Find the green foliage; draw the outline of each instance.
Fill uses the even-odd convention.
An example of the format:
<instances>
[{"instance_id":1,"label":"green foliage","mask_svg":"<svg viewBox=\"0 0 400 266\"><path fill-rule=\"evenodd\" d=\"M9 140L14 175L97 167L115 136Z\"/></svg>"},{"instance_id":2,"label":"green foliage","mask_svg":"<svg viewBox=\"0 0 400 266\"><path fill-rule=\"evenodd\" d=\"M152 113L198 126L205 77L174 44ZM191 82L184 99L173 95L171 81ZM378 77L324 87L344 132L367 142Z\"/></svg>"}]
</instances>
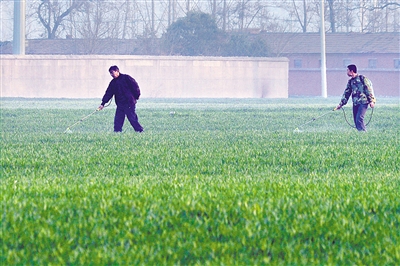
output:
<instances>
[{"instance_id":1,"label":"green foliage","mask_svg":"<svg viewBox=\"0 0 400 266\"><path fill-rule=\"evenodd\" d=\"M397 99L381 99L367 133L360 133L346 125L341 112L337 111L301 128L299 133L292 132L297 126L333 108L339 99L317 99L175 100L141 99L137 107L139 118L146 131L137 135L127 123L123 134L112 134L114 109L113 105L95 114L72 129L72 134L63 134L67 127L93 111L82 106L97 106L97 100L1 100L1 181L0 190L2 219L0 260L2 265L48 264L103 265L161 265L170 264L193 265L221 264L228 265L287 264L316 265L398 265L400 261L400 176L400 154L398 132L400 121Z\"/></svg>"},{"instance_id":2,"label":"green foliage","mask_svg":"<svg viewBox=\"0 0 400 266\"><path fill-rule=\"evenodd\" d=\"M241 56L260 57L264 57L268 56L268 51L267 46L264 40L260 37L251 38L251 36L246 34L233 34L229 36L227 43L224 47L222 54L224 56Z\"/></svg>"},{"instance_id":3,"label":"green foliage","mask_svg":"<svg viewBox=\"0 0 400 266\"><path fill-rule=\"evenodd\" d=\"M186 17L181 18L170 25L164 37L164 46L168 54L173 55L195 56L202 55L214 55L217 49L217 40L220 33L216 23L209 14L198 12L189 12Z\"/></svg>"},{"instance_id":4,"label":"green foliage","mask_svg":"<svg viewBox=\"0 0 400 266\"><path fill-rule=\"evenodd\" d=\"M175 22L171 24L163 38L163 46L166 54L173 55L196 56L202 55L207 56L239 56L262 57L268 56L268 50L264 40L260 37L256 37L246 34L225 34L219 30L215 21L209 14L198 12L190 12L187 16L179 19Z\"/></svg>"}]
</instances>

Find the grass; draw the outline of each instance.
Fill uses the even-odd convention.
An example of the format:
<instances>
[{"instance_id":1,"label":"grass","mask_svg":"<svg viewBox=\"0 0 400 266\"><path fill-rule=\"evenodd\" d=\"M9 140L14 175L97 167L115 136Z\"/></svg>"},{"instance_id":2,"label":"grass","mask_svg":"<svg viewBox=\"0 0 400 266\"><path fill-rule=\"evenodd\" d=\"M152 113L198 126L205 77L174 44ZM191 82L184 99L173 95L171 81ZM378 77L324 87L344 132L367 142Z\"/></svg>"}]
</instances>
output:
<instances>
[{"instance_id":1,"label":"grass","mask_svg":"<svg viewBox=\"0 0 400 266\"><path fill-rule=\"evenodd\" d=\"M136 134L126 121L122 135L112 133L114 104L72 128L72 134L63 134L66 128L92 112L98 106L98 100L36 99L1 99L1 179L0 194L2 201L1 251L0 262L5 265L20 264L94 264L147 265L172 264L180 265L325 264L398 265L400 261L400 190L399 99L379 99L367 133L360 133L346 124L341 111L330 112L339 99L295 98L291 99L143 99L138 103L137 112L146 133ZM304 126L296 133L295 128L327 112L327 115ZM347 106L346 113L350 116L351 110Z\"/></svg>"}]
</instances>

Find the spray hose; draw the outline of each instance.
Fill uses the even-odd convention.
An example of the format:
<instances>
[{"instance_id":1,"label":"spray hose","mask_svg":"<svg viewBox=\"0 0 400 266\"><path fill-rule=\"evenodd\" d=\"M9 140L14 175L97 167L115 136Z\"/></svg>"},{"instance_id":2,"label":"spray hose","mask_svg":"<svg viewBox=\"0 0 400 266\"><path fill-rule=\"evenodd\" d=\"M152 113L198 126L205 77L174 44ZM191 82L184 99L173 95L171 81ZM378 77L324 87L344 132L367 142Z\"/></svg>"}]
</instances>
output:
<instances>
[{"instance_id":1,"label":"spray hose","mask_svg":"<svg viewBox=\"0 0 400 266\"><path fill-rule=\"evenodd\" d=\"M338 110L338 108L336 107L330 111L323 114L317 117L313 118L309 121L303 124L298 126L294 131L296 132L300 132L299 128L312 122L332 112ZM339 108L342 109L344 117L346 122L350 127L355 128L355 126L353 126L348 120L345 111L343 107ZM369 119L367 123L365 124L366 126L371 122L374 110L374 108L372 108L372 111Z\"/></svg>"},{"instance_id":2,"label":"spray hose","mask_svg":"<svg viewBox=\"0 0 400 266\"><path fill-rule=\"evenodd\" d=\"M112 102L112 97L109 102L104 105L104 107L108 107Z\"/></svg>"},{"instance_id":3,"label":"spray hose","mask_svg":"<svg viewBox=\"0 0 400 266\"><path fill-rule=\"evenodd\" d=\"M341 110L342 109L344 117L345 120L348 125L353 128L357 128L354 126L348 121L344 108L342 106ZM374 108L370 108L372 109L371 114L368 121L365 125L366 126L368 126L372 119L373 114L374 112ZM333 110L337 110L336 108Z\"/></svg>"}]
</instances>

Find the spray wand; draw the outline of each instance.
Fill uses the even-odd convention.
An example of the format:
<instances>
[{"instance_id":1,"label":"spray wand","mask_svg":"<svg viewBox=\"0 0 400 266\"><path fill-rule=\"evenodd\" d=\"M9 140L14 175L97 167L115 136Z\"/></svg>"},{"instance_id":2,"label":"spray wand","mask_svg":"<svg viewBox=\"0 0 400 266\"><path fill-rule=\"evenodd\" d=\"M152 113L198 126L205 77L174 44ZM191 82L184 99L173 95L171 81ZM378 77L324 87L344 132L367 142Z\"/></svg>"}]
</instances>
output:
<instances>
[{"instance_id":1,"label":"spray wand","mask_svg":"<svg viewBox=\"0 0 400 266\"><path fill-rule=\"evenodd\" d=\"M303 126L312 122L332 112L333 111L334 111L338 110L336 106L335 108L330 111L323 114L317 117L313 118L309 121L297 127L294 131L295 132L300 132L299 127L303 127Z\"/></svg>"},{"instance_id":2,"label":"spray wand","mask_svg":"<svg viewBox=\"0 0 400 266\"><path fill-rule=\"evenodd\" d=\"M97 108L97 109L88 115L82 118L67 128L64 132L65 133L72 133L71 128L72 128L78 124L91 116L95 113L101 110L99 109L101 108Z\"/></svg>"},{"instance_id":3,"label":"spray wand","mask_svg":"<svg viewBox=\"0 0 400 266\"><path fill-rule=\"evenodd\" d=\"M98 107L97 109L88 115L82 118L72 125L67 128L64 132L65 133L72 133L71 128L75 126L79 123L83 121L94 114L95 113L102 110L102 108ZM112 100L112 98L107 104L103 106L103 108L107 107L111 104Z\"/></svg>"}]
</instances>

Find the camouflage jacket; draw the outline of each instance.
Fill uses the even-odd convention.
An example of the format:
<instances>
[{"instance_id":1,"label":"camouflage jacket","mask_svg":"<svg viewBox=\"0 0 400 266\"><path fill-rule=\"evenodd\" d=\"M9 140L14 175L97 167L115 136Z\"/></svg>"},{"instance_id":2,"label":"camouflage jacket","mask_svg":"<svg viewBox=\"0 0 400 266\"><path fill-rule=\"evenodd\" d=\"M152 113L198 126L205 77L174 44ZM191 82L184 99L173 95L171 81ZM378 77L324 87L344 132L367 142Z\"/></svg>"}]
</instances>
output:
<instances>
[{"instance_id":1,"label":"camouflage jacket","mask_svg":"<svg viewBox=\"0 0 400 266\"><path fill-rule=\"evenodd\" d=\"M372 102L376 102L374 95L372 83L369 79L362 75L357 75L356 77L352 78L348 81L347 86L342 96L341 100L340 105L346 105L351 94L352 96L353 105L366 104L368 104Z\"/></svg>"}]
</instances>

